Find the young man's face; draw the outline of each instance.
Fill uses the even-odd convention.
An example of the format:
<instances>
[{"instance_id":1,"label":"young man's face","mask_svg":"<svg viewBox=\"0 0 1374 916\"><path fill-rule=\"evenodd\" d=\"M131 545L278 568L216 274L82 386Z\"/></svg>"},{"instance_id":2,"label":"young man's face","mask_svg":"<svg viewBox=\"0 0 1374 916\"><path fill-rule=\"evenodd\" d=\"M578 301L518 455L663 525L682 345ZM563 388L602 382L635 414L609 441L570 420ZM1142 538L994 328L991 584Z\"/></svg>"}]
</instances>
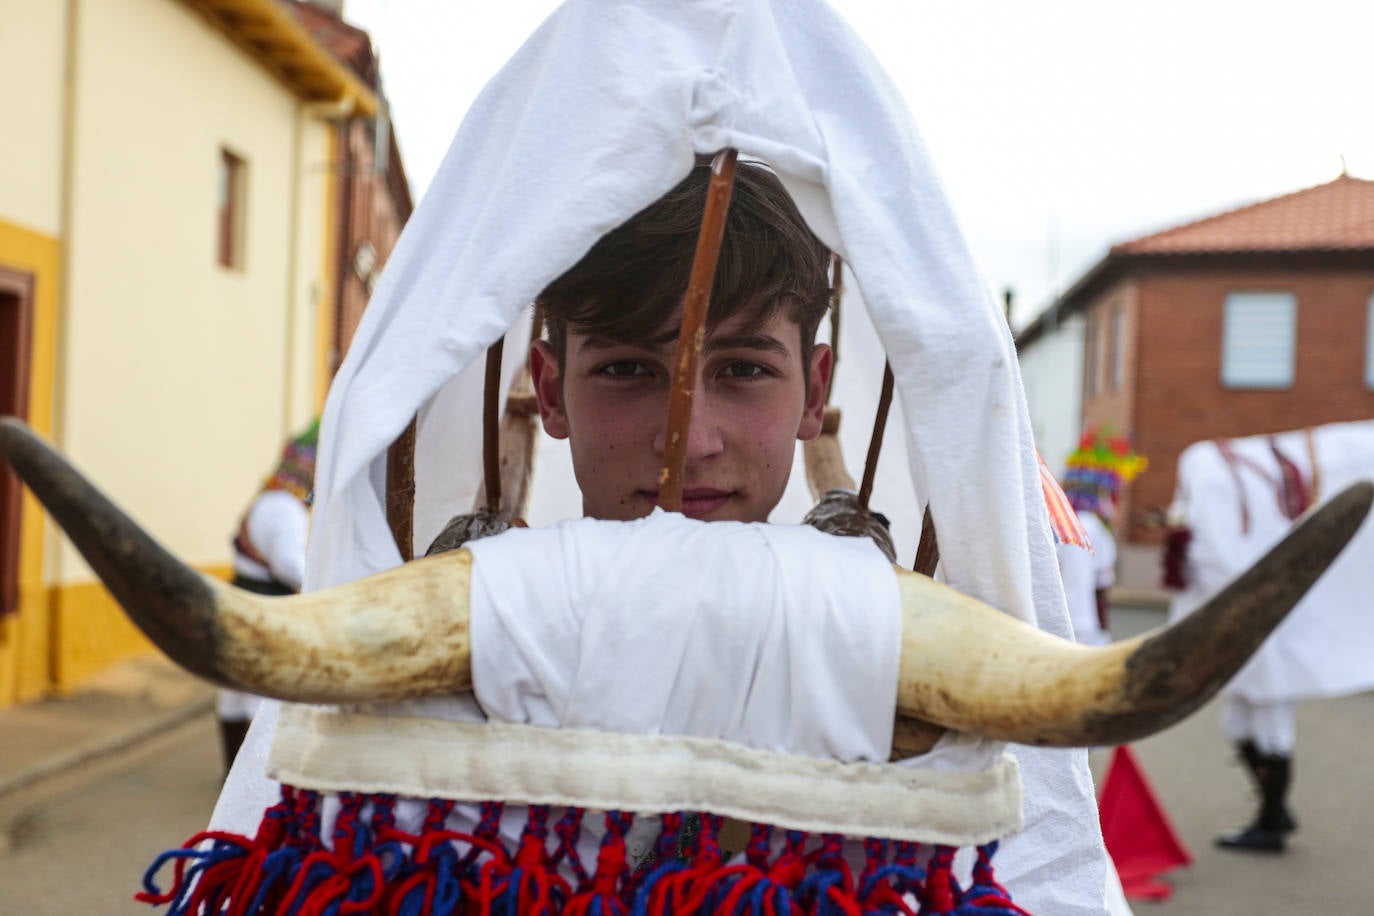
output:
<instances>
[{"instance_id":1,"label":"young man's face","mask_svg":"<svg viewBox=\"0 0 1374 916\"><path fill-rule=\"evenodd\" d=\"M685 466L683 512L690 517L708 520L764 521L783 494L791 468L796 440L818 436L833 356L828 346L818 345L803 366L799 326L779 313L758 328L743 334L744 315L724 322L706 337L694 399ZM583 494L583 514L594 518L624 520L645 516L657 505L659 473L663 465L668 398L675 339L663 344L624 344L568 331L565 363L560 369L553 349L544 341L537 342L531 352L531 370L545 430L557 438L569 438L576 478Z\"/></svg>"}]
</instances>

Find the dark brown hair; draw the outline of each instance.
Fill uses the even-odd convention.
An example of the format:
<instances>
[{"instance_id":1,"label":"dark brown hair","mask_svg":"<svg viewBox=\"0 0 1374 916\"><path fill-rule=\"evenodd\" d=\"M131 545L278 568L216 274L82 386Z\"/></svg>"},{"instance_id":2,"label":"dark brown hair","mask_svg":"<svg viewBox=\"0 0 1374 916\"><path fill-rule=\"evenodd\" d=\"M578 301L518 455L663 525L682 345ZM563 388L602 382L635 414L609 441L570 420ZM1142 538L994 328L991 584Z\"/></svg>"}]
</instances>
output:
<instances>
[{"instance_id":1,"label":"dark brown hair","mask_svg":"<svg viewBox=\"0 0 1374 916\"><path fill-rule=\"evenodd\" d=\"M625 342L663 342L678 333L668 322L680 307L685 294L706 198L710 165L700 164L672 191L599 240L579 262L548 286L535 301L561 366L566 357L566 334L569 329ZM750 315L748 333L781 311L800 326L803 359L809 362L817 329L829 303L829 252L808 227L781 182L769 169L755 163L739 162L707 317L708 329L740 313Z\"/></svg>"}]
</instances>

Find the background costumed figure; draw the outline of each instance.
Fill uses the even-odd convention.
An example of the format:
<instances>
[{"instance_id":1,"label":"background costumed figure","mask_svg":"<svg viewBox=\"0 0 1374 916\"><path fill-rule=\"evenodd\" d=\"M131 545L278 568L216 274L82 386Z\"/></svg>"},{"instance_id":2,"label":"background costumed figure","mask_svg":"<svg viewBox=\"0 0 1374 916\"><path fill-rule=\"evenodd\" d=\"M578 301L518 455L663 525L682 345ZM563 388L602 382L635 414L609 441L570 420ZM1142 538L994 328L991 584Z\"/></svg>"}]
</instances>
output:
<instances>
[{"instance_id":1,"label":"background costumed figure","mask_svg":"<svg viewBox=\"0 0 1374 916\"><path fill-rule=\"evenodd\" d=\"M1170 619L1182 619L1219 590L1267 548L1290 531L1295 519L1350 481L1364 477L1374 465L1374 421L1334 424L1274 434L1193 443L1181 453L1166 545L1164 583L1177 590L1170 609ZM1367 612L1367 597L1374 588L1374 542L1368 524L1361 529L1345 558L1308 594L1274 636L1224 689L1220 725L1259 796L1258 811L1249 823L1217 837L1218 847L1247 851L1281 853L1298 823L1288 807L1296 739L1296 705L1299 701L1349 695L1374 687L1366 646L1374 636L1374 623Z\"/></svg>"},{"instance_id":2,"label":"background costumed figure","mask_svg":"<svg viewBox=\"0 0 1374 916\"><path fill-rule=\"evenodd\" d=\"M1098 645L1110 642L1108 590L1115 584L1116 543L1112 533L1119 511L1122 488L1147 468L1147 459L1134 453L1125 439L1091 431L1084 434L1077 449L1067 459L1062 488L1091 545L1089 551L1061 541L1058 547L1058 558L1075 638L1081 642Z\"/></svg>"},{"instance_id":3,"label":"background costumed figure","mask_svg":"<svg viewBox=\"0 0 1374 916\"><path fill-rule=\"evenodd\" d=\"M232 542L235 586L262 595L287 595L299 592L303 577L318 437L318 419L285 444L277 466L247 508ZM240 691L220 690L216 698L216 712L220 728L222 753L227 775L261 699Z\"/></svg>"}]
</instances>

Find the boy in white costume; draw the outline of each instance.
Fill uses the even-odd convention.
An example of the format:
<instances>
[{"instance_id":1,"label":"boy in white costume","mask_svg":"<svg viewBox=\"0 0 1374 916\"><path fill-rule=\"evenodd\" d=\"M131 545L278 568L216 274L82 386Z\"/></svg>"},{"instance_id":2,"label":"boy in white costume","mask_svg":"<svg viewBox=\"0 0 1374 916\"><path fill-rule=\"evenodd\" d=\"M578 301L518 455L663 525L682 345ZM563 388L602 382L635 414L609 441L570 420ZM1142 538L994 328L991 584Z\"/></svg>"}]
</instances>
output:
<instances>
[{"instance_id":1,"label":"boy in white costume","mask_svg":"<svg viewBox=\"0 0 1374 916\"><path fill-rule=\"evenodd\" d=\"M689 440L683 512L693 518L758 522L767 520L789 479L795 441L817 435L832 363L830 348L814 339L829 296L826 248L807 228L781 184L767 169L741 162L715 286ZM598 242L585 258L547 287L537 300L549 328L549 340L536 342L531 352L531 370L546 432L569 441L585 514L594 518L635 519L653 511L662 457L669 357L679 318L675 313L701 216L706 171L700 167L666 197ZM1005 843L998 866L1012 881L1012 893L1033 913L1106 913L1104 861L1089 782L1076 752L1031 751L1045 762L1029 768L1027 803L1034 829ZM230 785L215 822L233 821L242 785ZM617 270L625 276L619 283L606 278ZM1124 912L1118 896L1110 912ZM835 708L829 716L853 715ZM247 793L256 800L271 791ZM259 739L259 761L267 754Z\"/></svg>"},{"instance_id":2,"label":"boy in white costume","mask_svg":"<svg viewBox=\"0 0 1374 916\"><path fill-rule=\"evenodd\" d=\"M928 504L941 538L941 577L958 589L1064 637L1069 633L1024 399L1006 321L981 283L898 94L859 40L827 5L810 0L647 5L619 0L574 0L556 11L478 98L391 258L326 404L306 591L353 580L401 562L381 505L386 449L418 413L415 513L416 540L422 549L450 517L471 508L481 461L473 414L480 390L480 354L504 334L510 353L525 334L517 316L607 234L677 186L699 156L732 146L773 166L817 238L848 264L895 376L899 412L888 435L906 453L906 499L877 499L896 525ZM707 356L689 451L707 465L742 442L754 459L690 482L685 507L699 515L757 519L775 503L787 469L775 460L775 444L812 433L828 367L825 347L805 351L801 321L782 312L749 327L716 326L713 339L736 338ZM1017 748L1024 780L1024 831L1009 838L999 857L999 872L1023 907L1047 916L1105 913L1105 855L1084 752ZM656 385L661 351L620 353L624 340L587 340L572 320L562 367L555 348L533 357L546 422L579 449L615 444L617 455L584 453L577 471L589 512L643 516L655 500L642 455L656 448L640 429L636 465L620 466L622 427L582 437L575 393L551 372L582 369L588 392L636 405L639 385ZM251 833L278 790L264 774L279 710L272 703L255 722L216 810L214 826ZM952 737L914 763L932 770L983 772L1003 754L1000 742ZM802 720L835 747L835 735L884 716L859 707ZM761 396L773 405L757 419L735 426ZM596 471L611 470L616 490L596 491ZM864 747L883 744L883 730L864 727ZM588 700L579 715L595 720L599 708ZM406 708L437 710L438 702L416 703Z\"/></svg>"}]
</instances>

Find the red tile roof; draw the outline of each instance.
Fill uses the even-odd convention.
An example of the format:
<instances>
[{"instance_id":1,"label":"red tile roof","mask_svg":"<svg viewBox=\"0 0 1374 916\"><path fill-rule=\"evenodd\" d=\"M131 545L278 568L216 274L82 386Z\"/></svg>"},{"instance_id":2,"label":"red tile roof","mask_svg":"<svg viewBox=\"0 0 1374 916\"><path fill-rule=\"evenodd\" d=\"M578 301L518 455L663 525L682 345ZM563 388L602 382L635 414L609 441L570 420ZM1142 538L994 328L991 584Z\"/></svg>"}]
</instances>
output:
<instances>
[{"instance_id":1,"label":"red tile roof","mask_svg":"<svg viewBox=\"0 0 1374 916\"><path fill-rule=\"evenodd\" d=\"M1374 181L1358 179L1343 174L1334 181L1222 213L1113 246L1112 255L1178 255L1222 253L1374 250Z\"/></svg>"}]
</instances>

